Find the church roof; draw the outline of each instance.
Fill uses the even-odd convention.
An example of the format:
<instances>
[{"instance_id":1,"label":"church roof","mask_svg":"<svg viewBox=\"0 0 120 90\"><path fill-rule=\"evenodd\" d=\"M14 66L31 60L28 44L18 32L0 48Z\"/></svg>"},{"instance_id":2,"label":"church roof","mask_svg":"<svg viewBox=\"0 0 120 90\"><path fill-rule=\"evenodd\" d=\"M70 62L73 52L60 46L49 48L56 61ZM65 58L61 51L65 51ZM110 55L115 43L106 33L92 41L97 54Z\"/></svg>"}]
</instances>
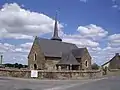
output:
<instances>
[{"instance_id":1,"label":"church roof","mask_svg":"<svg viewBox=\"0 0 120 90\"><path fill-rule=\"evenodd\" d=\"M72 52L67 52L65 53L66 52L62 53L62 57L59 63L58 62L58 66L59 64L63 64L70 65L70 64L75 65L79 65L78 61L76 59L73 55Z\"/></svg>"},{"instance_id":2,"label":"church roof","mask_svg":"<svg viewBox=\"0 0 120 90\"><path fill-rule=\"evenodd\" d=\"M85 48L76 48L78 49L74 49L73 48L72 53L76 58L80 58L85 54L87 49Z\"/></svg>"},{"instance_id":3,"label":"church roof","mask_svg":"<svg viewBox=\"0 0 120 90\"><path fill-rule=\"evenodd\" d=\"M46 39L37 37L37 39L41 48L41 49L45 56L52 57L61 57L62 55L62 53L66 52L70 52L68 51L79 48L74 44L64 42L53 40Z\"/></svg>"}]
</instances>

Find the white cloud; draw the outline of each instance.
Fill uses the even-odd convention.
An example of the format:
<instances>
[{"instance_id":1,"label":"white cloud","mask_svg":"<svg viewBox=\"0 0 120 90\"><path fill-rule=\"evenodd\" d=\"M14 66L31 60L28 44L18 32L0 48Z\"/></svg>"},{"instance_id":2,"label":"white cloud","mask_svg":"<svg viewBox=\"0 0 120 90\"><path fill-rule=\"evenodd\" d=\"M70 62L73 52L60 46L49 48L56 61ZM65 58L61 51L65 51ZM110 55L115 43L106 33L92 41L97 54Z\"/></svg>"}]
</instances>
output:
<instances>
[{"instance_id":1,"label":"white cloud","mask_svg":"<svg viewBox=\"0 0 120 90\"><path fill-rule=\"evenodd\" d=\"M4 54L3 52L3 63L18 63L27 64L28 62L27 57L27 53L21 53L17 52L13 53L9 52L5 52Z\"/></svg>"},{"instance_id":2,"label":"white cloud","mask_svg":"<svg viewBox=\"0 0 120 90\"><path fill-rule=\"evenodd\" d=\"M4 58L3 62L6 63L13 63L17 62L18 63L27 64L27 57L32 45L32 42L26 42L28 43L24 43L19 45L13 45L6 43L2 43L4 44L0 43L0 51L1 49L0 54L3 54Z\"/></svg>"},{"instance_id":3,"label":"white cloud","mask_svg":"<svg viewBox=\"0 0 120 90\"><path fill-rule=\"evenodd\" d=\"M20 52L22 51L22 48L16 48L15 51Z\"/></svg>"},{"instance_id":4,"label":"white cloud","mask_svg":"<svg viewBox=\"0 0 120 90\"><path fill-rule=\"evenodd\" d=\"M111 54L120 53L120 47L108 47L110 46L106 47L103 49L103 51L109 53L107 54Z\"/></svg>"},{"instance_id":5,"label":"white cloud","mask_svg":"<svg viewBox=\"0 0 120 90\"><path fill-rule=\"evenodd\" d=\"M108 32L106 30L99 26L92 24L84 26L79 26L77 30L79 33L77 34L73 34L69 35L65 34L63 36L63 41L73 43L80 47L89 47L94 48L99 47L99 40L107 36L108 34Z\"/></svg>"},{"instance_id":6,"label":"white cloud","mask_svg":"<svg viewBox=\"0 0 120 90\"><path fill-rule=\"evenodd\" d=\"M0 53L6 52L9 51L13 51L13 50L15 46L7 43L2 44L1 42L0 44Z\"/></svg>"},{"instance_id":7,"label":"white cloud","mask_svg":"<svg viewBox=\"0 0 120 90\"><path fill-rule=\"evenodd\" d=\"M118 8L120 6L116 5L111 6L114 8Z\"/></svg>"},{"instance_id":8,"label":"white cloud","mask_svg":"<svg viewBox=\"0 0 120 90\"><path fill-rule=\"evenodd\" d=\"M79 0L82 2L86 3L88 0Z\"/></svg>"},{"instance_id":9,"label":"white cloud","mask_svg":"<svg viewBox=\"0 0 120 90\"><path fill-rule=\"evenodd\" d=\"M115 53L120 53L120 47L113 47L107 46L107 47L100 49L96 51L92 50L89 50L91 54L93 57L92 57L95 63L96 62L99 64L103 64L108 61L112 59L110 58L113 58L115 55ZM91 53L91 51L92 51L92 52Z\"/></svg>"},{"instance_id":10,"label":"white cloud","mask_svg":"<svg viewBox=\"0 0 120 90\"><path fill-rule=\"evenodd\" d=\"M100 47L96 47L92 48L89 48L90 52L98 52L102 50Z\"/></svg>"},{"instance_id":11,"label":"white cloud","mask_svg":"<svg viewBox=\"0 0 120 90\"><path fill-rule=\"evenodd\" d=\"M115 2L117 0L112 0L112 2Z\"/></svg>"},{"instance_id":12,"label":"white cloud","mask_svg":"<svg viewBox=\"0 0 120 90\"><path fill-rule=\"evenodd\" d=\"M109 42L108 45L113 47L117 47L120 46L120 34L112 34L114 35L110 35L108 38Z\"/></svg>"},{"instance_id":13,"label":"white cloud","mask_svg":"<svg viewBox=\"0 0 120 90\"><path fill-rule=\"evenodd\" d=\"M108 32L106 30L99 26L92 24L84 26L79 26L77 30L78 31L79 31L82 36L85 37L91 38L95 40L98 39L100 39L107 36Z\"/></svg>"},{"instance_id":14,"label":"white cloud","mask_svg":"<svg viewBox=\"0 0 120 90\"><path fill-rule=\"evenodd\" d=\"M112 4L112 8L114 8L118 10L120 10L120 6L117 0L112 0L113 6Z\"/></svg>"},{"instance_id":15,"label":"white cloud","mask_svg":"<svg viewBox=\"0 0 120 90\"><path fill-rule=\"evenodd\" d=\"M108 61L112 58L114 58L112 57L116 54L114 53L120 53L120 34L115 34L108 36L108 46L107 46L96 52L95 51L91 52L92 55L97 57L94 58L95 62L102 64L103 64Z\"/></svg>"},{"instance_id":16,"label":"white cloud","mask_svg":"<svg viewBox=\"0 0 120 90\"><path fill-rule=\"evenodd\" d=\"M88 39L82 39L68 38L64 38L63 41L66 42L73 43L77 45L79 47L95 47L99 46L99 43L93 41Z\"/></svg>"},{"instance_id":17,"label":"white cloud","mask_svg":"<svg viewBox=\"0 0 120 90\"><path fill-rule=\"evenodd\" d=\"M110 35L108 38L109 40L113 40L120 39L120 34L112 34L114 35Z\"/></svg>"},{"instance_id":18,"label":"white cloud","mask_svg":"<svg viewBox=\"0 0 120 90\"><path fill-rule=\"evenodd\" d=\"M34 43L32 42L26 42L28 43L21 44L20 47L21 48L23 52L25 52L29 53L32 45Z\"/></svg>"},{"instance_id":19,"label":"white cloud","mask_svg":"<svg viewBox=\"0 0 120 90\"><path fill-rule=\"evenodd\" d=\"M31 42L26 42L28 43L21 44L20 47L27 48L31 48L31 47L33 43Z\"/></svg>"},{"instance_id":20,"label":"white cloud","mask_svg":"<svg viewBox=\"0 0 120 90\"><path fill-rule=\"evenodd\" d=\"M34 12L27 10L26 10L22 8L16 3L10 3L12 4L7 4L3 5L2 9L0 9L0 31L1 29L0 34L0 38L7 38L24 39L33 39L33 36L46 34L47 33L53 32L53 28L54 20L46 15L42 14L43 13ZM59 29L63 27L63 25L59 24Z\"/></svg>"}]
</instances>

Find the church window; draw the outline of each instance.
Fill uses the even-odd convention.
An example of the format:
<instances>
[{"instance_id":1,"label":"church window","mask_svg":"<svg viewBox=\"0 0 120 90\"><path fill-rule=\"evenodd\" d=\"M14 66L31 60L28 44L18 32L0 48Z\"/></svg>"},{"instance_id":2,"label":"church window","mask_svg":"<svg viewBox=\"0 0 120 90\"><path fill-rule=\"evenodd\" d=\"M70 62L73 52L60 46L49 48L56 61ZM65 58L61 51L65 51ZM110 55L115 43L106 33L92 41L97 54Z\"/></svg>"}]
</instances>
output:
<instances>
[{"instance_id":1,"label":"church window","mask_svg":"<svg viewBox=\"0 0 120 90\"><path fill-rule=\"evenodd\" d=\"M37 58L37 54L35 52L34 57L35 62Z\"/></svg>"},{"instance_id":2,"label":"church window","mask_svg":"<svg viewBox=\"0 0 120 90\"><path fill-rule=\"evenodd\" d=\"M85 61L85 66L88 67L88 61Z\"/></svg>"}]
</instances>

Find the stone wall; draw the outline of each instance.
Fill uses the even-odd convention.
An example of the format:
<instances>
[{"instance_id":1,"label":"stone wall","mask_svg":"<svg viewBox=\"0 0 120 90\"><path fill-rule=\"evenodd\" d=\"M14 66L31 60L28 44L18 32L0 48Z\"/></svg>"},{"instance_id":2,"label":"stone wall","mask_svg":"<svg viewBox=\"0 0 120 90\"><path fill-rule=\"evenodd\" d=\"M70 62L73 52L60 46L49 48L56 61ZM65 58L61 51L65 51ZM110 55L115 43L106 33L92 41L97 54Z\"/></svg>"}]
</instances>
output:
<instances>
[{"instance_id":1,"label":"stone wall","mask_svg":"<svg viewBox=\"0 0 120 90\"><path fill-rule=\"evenodd\" d=\"M43 53L39 45L39 43L37 39L37 37L36 37L33 43L32 47L28 56L28 65L29 69L35 69L34 66L35 64L37 68L38 69L45 69L45 58ZM35 58L35 53L36 55L36 61Z\"/></svg>"},{"instance_id":2,"label":"stone wall","mask_svg":"<svg viewBox=\"0 0 120 90\"><path fill-rule=\"evenodd\" d=\"M82 59L82 69L86 70L86 69L90 70L91 68L91 57L87 49L85 49L85 52L87 52L83 55L81 61ZM86 63L87 61L87 65L86 67Z\"/></svg>"},{"instance_id":3,"label":"stone wall","mask_svg":"<svg viewBox=\"0 0 120 90\"><path fill-rule=\"evenodd\" d=\"M0 69L0 76L14 77L25 78L30 78L30 73L32 73L28 70L22 70L8 69Z\"/></svg>"},{"instance_id":4,"label":"stone wall","mask_svg":"<svg viewBox=\"0 0 120 90\"><path fill-rule=\"evenodd\" d=\"M46 69L49 70L56 70L56 65L60 60L62 58L49 57L45 57L45 62L46 60L45 65Z\"/></svg>"},{"instance_id":5,"label":"stone wall","mask_svg":"<svg viewBox=\"0 0 120 90\"><path fill-rule=\"evenodd\" d=\"M103 76L102 75L101 70L91 71L47 71L43 70L45 71L39 70L38 73L38 79L78 79L91 78L95 78ZM6 69L8 70L4 69L0 69L0 76L14 77L25 78L30 78L31 71L29 70L16 70Z\"/></svg>"},{"instance_id":6,"label":"stone wall","mask_svg":"<svg viewBox=\"0 0 120 90\"><path fill-rule=\"evenodd\" d=\"M120 76L120 69L108 69L106 75L111 76Z\"/></svg>"}]
</instances>

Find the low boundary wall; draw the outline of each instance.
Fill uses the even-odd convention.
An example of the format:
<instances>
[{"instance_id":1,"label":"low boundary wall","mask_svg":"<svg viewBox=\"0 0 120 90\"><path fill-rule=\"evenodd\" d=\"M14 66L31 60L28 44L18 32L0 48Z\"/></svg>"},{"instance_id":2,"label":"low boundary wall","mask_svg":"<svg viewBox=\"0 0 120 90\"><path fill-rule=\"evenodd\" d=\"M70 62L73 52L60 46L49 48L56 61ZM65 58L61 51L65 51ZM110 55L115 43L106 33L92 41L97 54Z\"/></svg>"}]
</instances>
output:
<instances>
[{"instance_id":1,"label":"low boundary wall","mask_svg":"<svg viewBox=\"0 0 120 90\"><path fill-rule=\"evenodd\" d=\"M85 71L52 71L38 70L38 78L36 79L78 79L93 78L97 78L102 76L102 74L101 70L91 70L87 71L89 70ZM0 76L14 77L25 78L31 78L31 71L29 70L21 70L7 69L0 69Z\"/></svg>"},{"instance_id":2,"label":"low boundary wall","mask_svg":"<svg viewBox=\"0 0 120 90\"><path fill-rule=\"evenodd\" d=\"M120 69L108 69L107 71L107 75L112 76L120 76Z\"/></svg>"}]
</instances>

